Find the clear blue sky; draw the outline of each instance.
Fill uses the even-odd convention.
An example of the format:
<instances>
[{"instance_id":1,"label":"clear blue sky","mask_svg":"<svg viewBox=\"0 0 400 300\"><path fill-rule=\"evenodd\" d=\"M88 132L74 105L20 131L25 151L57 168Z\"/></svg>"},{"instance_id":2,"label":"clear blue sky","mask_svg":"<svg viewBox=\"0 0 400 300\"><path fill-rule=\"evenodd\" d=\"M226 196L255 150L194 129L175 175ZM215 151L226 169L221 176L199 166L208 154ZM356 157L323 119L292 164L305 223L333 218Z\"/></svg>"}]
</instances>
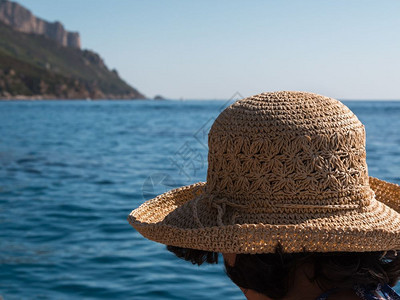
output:
<instances>
[{"instance_id":1,"label":"clear blue sky","mask_svg":"<svg viewBox=\"0 0 400 300\"><path fill-rule=\"evenodd\" d=\"M60 20L68 30L79 31L83 47L98 52L104 59L109 68L115 68L126 81L149 97L159 94L169 98L216 99L228 98L238 91L245 97L265 91L288 90L308 91L342 99L400 99L400 0L367 1L329 0L303 1L296 0L288 1L184 1L86 0L16 0L38 16L50 21Z\"/></svg>"}]
</instances>

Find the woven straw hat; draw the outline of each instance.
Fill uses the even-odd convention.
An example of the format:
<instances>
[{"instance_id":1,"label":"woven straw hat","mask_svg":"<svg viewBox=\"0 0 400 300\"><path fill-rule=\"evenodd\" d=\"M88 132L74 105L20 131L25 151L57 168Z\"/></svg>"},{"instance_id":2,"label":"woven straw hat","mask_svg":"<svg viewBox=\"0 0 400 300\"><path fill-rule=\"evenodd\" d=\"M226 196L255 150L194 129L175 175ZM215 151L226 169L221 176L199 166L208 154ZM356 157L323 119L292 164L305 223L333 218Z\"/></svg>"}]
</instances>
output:
<instances>
[{"instance_id":1,"label":"woven straw hat","mask_svg":"<svg viewBox=\"0 0 400 300\"><path fill-rule=\"evenodd\" d=\"M224 110L215 121L208 135L209 147L207 181L172 190L144 203L129 215L128 220L137 231L150 240L169 245L225 253L273 253L279 242L286 252L324 252L341 251L354 252L400 250L400 186L367 176L364 126L348 108L337 100L315 94L300 92L275 92L256 95L236 102Z\"/></svg>"}]
</instances>

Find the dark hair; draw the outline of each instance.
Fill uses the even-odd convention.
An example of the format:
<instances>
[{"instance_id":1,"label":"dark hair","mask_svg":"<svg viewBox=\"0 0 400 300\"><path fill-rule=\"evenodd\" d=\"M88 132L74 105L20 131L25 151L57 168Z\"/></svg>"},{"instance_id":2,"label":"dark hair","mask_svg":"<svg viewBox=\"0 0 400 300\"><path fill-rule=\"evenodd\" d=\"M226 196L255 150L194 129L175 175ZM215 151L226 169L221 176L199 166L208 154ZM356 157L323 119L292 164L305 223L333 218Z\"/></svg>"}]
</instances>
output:
<instances>
[{"instance_id":1,"label":"dark hair","mask_svg":"<svg viewBox=\"0 0 400 300\"><path fill-rule=\"evenodd\" d=\"M323 290L327 290L327 286L343 289L351 288L355 285L362 285L368 288L376 289L379 284L388 284L393 287L400 277L400 254L398 257L396 251L382 252L338 252L316 253L309 252L295 253L284 253L282 247L278 245L274 253L264 254L237 254L234 266L225 265L227 274L235 284L244 289L252 289L273 299L282 299L291 288L294 280L294 271L300 266L306 264L312 265L314 271L313 276L307 279L315 283ZM170 246L166 248L178 257L195 264L200 265L205 262L210 263L218 263L218 253Z\"/></svg>"}]
</instances>

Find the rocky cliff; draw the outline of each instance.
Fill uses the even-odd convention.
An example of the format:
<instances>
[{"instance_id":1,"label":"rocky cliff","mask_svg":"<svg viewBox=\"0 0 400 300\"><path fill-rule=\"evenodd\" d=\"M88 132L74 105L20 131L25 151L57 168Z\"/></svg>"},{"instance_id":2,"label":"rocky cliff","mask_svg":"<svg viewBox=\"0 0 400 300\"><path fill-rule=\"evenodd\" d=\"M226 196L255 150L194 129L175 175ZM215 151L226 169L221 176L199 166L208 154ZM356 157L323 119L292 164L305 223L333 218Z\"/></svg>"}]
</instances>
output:
<instances>
[{"instance_id":1,"label":"rocky cliff","mask_svg":"<svg viewBox=\"0 0 400 300\"><path fill-rule=\"evenodd\" d=\"M58 22L51 23L36 17L27 9L17 3L6 0L0 0L0 21L9 26L15 30L26 33L42 35L55 41L60 45L76 48L80 48L80 38L79 33L66 31L62 24Z\"/></svg>"},{"instance_id":2,"label":"rocky cliff","mask_svg":"<svg viewBox=\"0 0 400 300\"><path fill-rule=\"evenodd\" d=\"M145 96L125 82L118 74L117 70L109 70L100 55L90 50L80 50L79 45L79 33L74 35L65 31L63 26L59 23L49 23L36 17L26 9L15 3L4 0L0 0L0 25L0 99L126 99L145 99Z\"/></svg>"}]
</instances>

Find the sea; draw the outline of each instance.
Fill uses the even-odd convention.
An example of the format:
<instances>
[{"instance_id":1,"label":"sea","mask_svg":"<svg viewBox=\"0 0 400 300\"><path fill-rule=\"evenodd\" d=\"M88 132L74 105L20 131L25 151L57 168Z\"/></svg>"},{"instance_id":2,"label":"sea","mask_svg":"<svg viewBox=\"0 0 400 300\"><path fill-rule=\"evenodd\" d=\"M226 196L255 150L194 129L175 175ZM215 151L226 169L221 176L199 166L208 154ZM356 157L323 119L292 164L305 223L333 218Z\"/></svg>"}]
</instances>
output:
<instances>
[{"instance_id":1,"label":"sea","mask_svg":"<svg viewBox=\"0 0 400 300\"><path fill-rule=\"evenodd\" d=\"M68 101L0 101L0 299L200 299L245 299L241 292L226 276L222 264L196 266L176 258L161 245L143 238L127 222L128 214L145 201L176 187L206 180L207 160L207 133L213 121L231 101ZM370 175L392 182L400 184L400 102L376 101L343 101L365 125L367 134L367 159Z\"/></svg>"}]
</instances>

